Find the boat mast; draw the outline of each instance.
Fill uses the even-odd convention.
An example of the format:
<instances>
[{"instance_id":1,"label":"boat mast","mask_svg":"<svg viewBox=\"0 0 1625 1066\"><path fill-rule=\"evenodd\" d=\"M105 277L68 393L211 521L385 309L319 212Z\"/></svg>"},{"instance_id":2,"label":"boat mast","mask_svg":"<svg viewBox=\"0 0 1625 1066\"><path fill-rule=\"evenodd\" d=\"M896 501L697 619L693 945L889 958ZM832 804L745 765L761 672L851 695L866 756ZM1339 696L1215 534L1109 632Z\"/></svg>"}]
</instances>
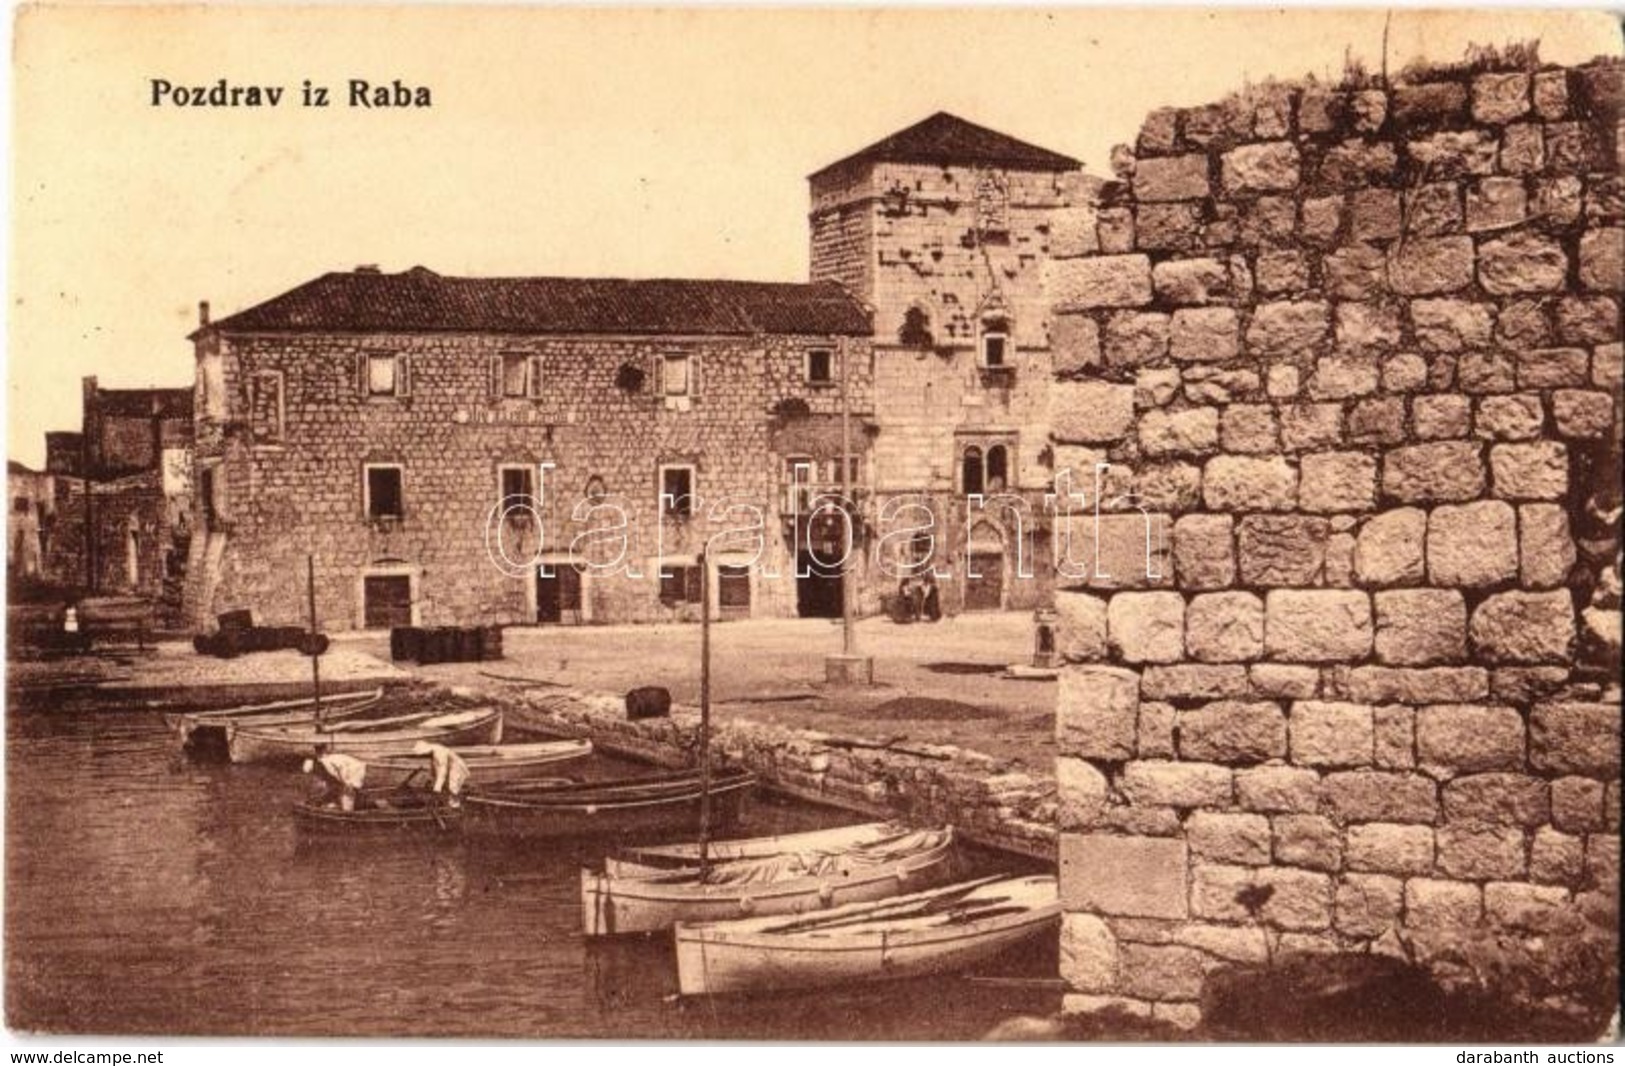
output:
<instances>
[{"instance_id":1,"label":"boat mast","mask_svg":"<svg viewBox=\"0 0 1625 1066\"><path fill-rule=\"evenodd\" d=\"M710 631L711 625L709 568L706 554L703 550L698 557L701 574L701 623L700 723L699 730L701 798L700 802L699 853L700 873L702 880L708 872L709 857L708 852L710 829L710 779L711 775L710 742Z\"/></svg>"},{"instance_id":2,"label":"boat mast","mask_svg":"<svg viewBox=\"0 0 1625 1066\"><path fill-rule=\"evenodd\" d=\"M316 601L314 585L314 564L313 555L307 555L308 610L310 630L310 654L312 669L314 712L314 719L319 729L322 723L322 713L318 645L318 627L316 613Z\"/></svg>"}]
</instances>

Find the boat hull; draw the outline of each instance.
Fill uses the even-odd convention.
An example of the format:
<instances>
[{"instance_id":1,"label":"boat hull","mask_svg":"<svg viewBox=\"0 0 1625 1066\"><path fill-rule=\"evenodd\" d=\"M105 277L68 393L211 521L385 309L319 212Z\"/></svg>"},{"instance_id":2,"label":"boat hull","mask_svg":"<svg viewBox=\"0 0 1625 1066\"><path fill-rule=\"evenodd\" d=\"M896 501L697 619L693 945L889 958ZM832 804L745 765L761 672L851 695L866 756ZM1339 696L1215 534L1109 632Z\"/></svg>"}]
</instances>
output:
<instances>
[{"instance_id":1,"label":"boat hull","mask_svg":"<svg viewBox=\"0 0 1625 1066\"><path fill-rule=\"evenodd\" d=\"M426 741L447 746L499 743L502 731L502 714L494 710L474 720L444 727L412 728L379 732L317 730L313 728L284 728L228 727L229 758L234 763L263 762L296 762L312 756L319 744L330 752L350 755L365 761L409 753L417 742Z\"/></svg>"},{"instance_id":2,"label":"boat hull","mask_svg":"<svg viewBox=\"0 0 1625 1066\"><path fill-rule=\"evenodd\" d=\"M505 752L501 745L464 747L457 752L469 770L471 785L478 786L499 782L530 779L539 776L539 768L550 768L561 762L586 757L594 751L589 740L568 740L555 742L511 746L513 752ZM416 777L421 781L432 772L429 757L407 754L376 759L368 763L367 780L370 785L401 785Z\"/></svg>"},{"instance_id":3,"label":"boat hull","mask_svg":"<svg viewBox=\"0 0 1625 1066\"><path fill-rule=\"evenodd\" d=\"M304 699L209 711L165 714L165 723L175 734L177 742L183 749L196 754L225 753L228 739L228 726L279 727L314 723L315 704L313 700ZM383 697L381 689L368 692L339 694L322 698L322 718L324 722L352 719L376 707Z\"/></svg>"},{"instance_id":4,"label":"boat hull","mask_svg":"<svg viewBox=\"0 0 1625 1066\"><path fill-rule=\"evenodd\" d=\"M879 840L902 829L897 823L873 822L859 825L773 836L708 842L708 854L711 861L722 862L759 858L788 853L852 847ZM651 876L695 866L698 861L698 843L689 842L676 844L661 844L627 847L605 859L605 873L612 877Z\"/></svg>"},{"instance_id":5,"label":"boat hull","mask_svg":"<svg viewBox=\"0 0 1625 1066\"><path fill-rule=\"evenodd\" d=\"M633 836L661 831L689 830L699 822L702 794L695 774L623 782L606 782L541 789L527 795L524 790L474 789L465 796L465 826L469 832L509 837L537 838L604 835ZM754 779L750 774L718 775L711 788L711 824L719 828L736 823Z\"/></svg>"},{"instance_id":6,"label":"boat hull","mask_svg":"<svg viewBox=\"0 0 1625 1066\"><path fill-rule=\"evenodd\" d=\"M304 833L318 835L384 836L404 832L432 833L457 831L461 822L461 809L437 805L428 797L402 797L387 808L370 807L349 811L309 801L294 805L293 812L296 829Z\"/></svg>"},{"instance_id":7,"label":"boat hull","mask_svg":"<svg viewBox=\"0 0 1625 1066\"><path fill-rule=\"evenodd\" d=\"M850 904L875 901L937 885L951 878L954 858L952 831L931 834L923 851L867 868L854 864L838 865L827 873L740 884L723 883L701 884L694 874L620 877L582 870L582 927L588 937L663 931L681 922L717 922L745 917L798 914Z\"/></svg>"},{"instance_id":8,"label":"boat hull","mask_svg":"<svg viewBox=\"0 0 1625 1066\"><path fill-rule=\"evenodd\" d=\"M953 971L989 959L1021 942L1057 927L1060 919L1060 902L1053 897L1044 903L979 920L920 927L901 922L831 936L777 935L758 930L758 921L676 926L675 935L680 994L710 995L798 989L907 978ZM869 909L887 904L861 904Z\"/></svg>"}]
</instances>

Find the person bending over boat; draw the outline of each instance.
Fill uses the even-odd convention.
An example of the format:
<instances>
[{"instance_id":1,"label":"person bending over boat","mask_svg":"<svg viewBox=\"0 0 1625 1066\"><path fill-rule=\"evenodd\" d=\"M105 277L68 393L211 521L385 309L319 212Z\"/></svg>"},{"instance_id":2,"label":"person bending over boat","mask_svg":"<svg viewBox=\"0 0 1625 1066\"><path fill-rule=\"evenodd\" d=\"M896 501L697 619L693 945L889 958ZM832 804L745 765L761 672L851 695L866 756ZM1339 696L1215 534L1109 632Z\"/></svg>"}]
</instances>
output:
<instances>
[{"instance_id":1,"label":"person bending over boat","mask_svg":"<svg viewBox=\"0 0 1625 1066\"><path fill-rule=\"evenodd\" d=\"M366 765L361 759L340 753L332 753L326 745L318 745L315 758L305 760L302 768L305 773L316 773L327 787L322 799L323 805L331 806L335 804L343 811L355 811L357 798L365 781Z\"/></svg>"},{"instance_id":2,"label":"person bending over boat","mask_svg":"<svg viewBox=\"0 0 1625 1066\"><path fill-rule=\"evenodd\" d=\"M459 807L461 803L461 793L470 775L470 770L462 758L446 746L425 741L418 741L412 750L415 755L428 755L431 761L432 775L431 791L437 799L443 799L447 807Z\"/></svg>"}]
</instances>

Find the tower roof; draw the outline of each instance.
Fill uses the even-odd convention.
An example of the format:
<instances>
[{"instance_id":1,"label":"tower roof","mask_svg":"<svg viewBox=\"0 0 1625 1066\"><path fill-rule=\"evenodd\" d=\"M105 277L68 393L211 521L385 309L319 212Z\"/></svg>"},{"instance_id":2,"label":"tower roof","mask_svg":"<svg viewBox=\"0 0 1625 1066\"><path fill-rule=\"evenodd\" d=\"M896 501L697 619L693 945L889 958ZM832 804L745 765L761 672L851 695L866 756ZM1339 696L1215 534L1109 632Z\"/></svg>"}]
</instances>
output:
<instances>
[{"instance_id":1,"label":"tower roof","mask_svg":"<svg viewBox=\"0 0 1625 1066\"><path fill-rule=\"evenodd\" d=\"M1020 169L1054 171L1080 169L1081 163L1077 160L970 122L946 112L938 112L920 122L881 140L814 173L812 179L840 167L859 162L890 162L944 164L978 164Z\"/></svg>"}]
</instances>

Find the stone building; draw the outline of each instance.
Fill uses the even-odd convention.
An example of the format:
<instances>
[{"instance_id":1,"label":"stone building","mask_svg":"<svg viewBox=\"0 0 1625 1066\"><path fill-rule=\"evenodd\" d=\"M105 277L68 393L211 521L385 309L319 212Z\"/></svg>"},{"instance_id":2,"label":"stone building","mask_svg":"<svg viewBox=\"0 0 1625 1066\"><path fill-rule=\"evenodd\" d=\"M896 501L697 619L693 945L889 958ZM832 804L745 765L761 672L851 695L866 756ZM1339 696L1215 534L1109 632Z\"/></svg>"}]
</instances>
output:
<instances>
[{"instance_id":1,"label":"stone building","mask_svg":"<svg viewBox=\"0 0 1625 1066\"><path fill-rule=\"evenodd\" d=\"M1213 974L1313 954L1370 952L1413 961L1448 981L1582 999L1600 1030L1617 1001L1621 732L1618 674L1621 407L1621 264L1625 247L1621 65L1603 61L1571 69L1447 70L1377 86L1257 88L1209 106L1154 111L1107 189L1091 246L1050 264L1058 371L1051 399L1059 465L1089 468L1104 456L1171 533L1160 573L1057 592L1066 656L1057 714L1063 973L1073 1011L1109 1008L1194 1026Z\"/></svg>"},{"instance_id":2,"label":"stone building","mask_svg":"<svg viewBox=\"0 0 1625 1066\"><path fill-rule=\"evenodd\" d=\"M702 582L694 556L710 540L711 598L720 618L839 613L841 574L826 565L838 557L839 520L809 515L816 492L838 483L843 393L852 415L857 466L867 462L861 424L872 412L868 314L837 285L712 281L445 277L421 267L390 275L371 268L328 274L226 319L203 322L197 332L197 505L188 597L189 616L199 627L225 608L249 607L267 621L296 622L306 614L306 556L315 562L318 615L334 629L409 625L689 620L698 616Z\"/></svg>"},{"instance_id":3,"label":"stone building","mask_svg":"<svg viewBox=\"0 0 1625 1066\"><path fill-rule=\"evenodd\" d=\"M875 373L874 492L869 518L884 532L930 524L934 542L893 535L882 550L893 568L920 561L930 549L948 609L1032 608L1049 598L1050 545L1044 496L1053 487L1047 406L1052 369L1049 302L1044 292L1044 264L1054 251L1076 241L1088 214L1091 187L1075 160L940 112L811 175L811 277L839 282L873 308Z\"/></svg>"},{"instance_id":4,"label":"stone building","mask_svg":"<svg viewBox=\"0 0 1625 1066\"><path fill-rule=\"evenodd\" d=\"M106 389L92 375L82 381L82 431L47 433L47 471L53 482L54 516L44 557L46 574L55 581L92 592L136 594L158 600L169 599L176 610L188 547L191 511L192 390L185 388Z\"/></svg>"},{"instance_id":5,"label":"stone building","mask_svg":"<svg viewBox=\"0 0 1625 1066\"><path fill-rule=\"evenodd\" d=\"M55 495L52 476L49 472L36 471L18 462L8 461L8 493L10 500L7 522L7 569L9 578L38 580L47 578L45 563L55 522Z\"/></svg>"}]
</instances>

